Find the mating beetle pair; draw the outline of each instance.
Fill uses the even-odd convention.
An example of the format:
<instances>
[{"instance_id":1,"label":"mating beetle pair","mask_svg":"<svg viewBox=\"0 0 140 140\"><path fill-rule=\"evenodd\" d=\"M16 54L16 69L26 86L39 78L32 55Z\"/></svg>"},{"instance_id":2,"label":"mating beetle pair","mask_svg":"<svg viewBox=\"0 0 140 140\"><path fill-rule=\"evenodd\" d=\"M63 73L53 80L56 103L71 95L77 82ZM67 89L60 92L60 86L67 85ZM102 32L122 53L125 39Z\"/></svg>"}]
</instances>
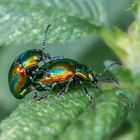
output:
<instances>
[{"instance_id":1,"label":"mating beetle pair","mask_svg":"<svg viewBox=\"0 0 140 140\"><path fill-rule=\"evenodd\" d=\"M87 90L83 84L84 80L92 84L96 87L97 87L97 83L101 81L112 81L116 82L117 81L111 78L103 79L100 78L103 73L111 67L120 63L114 63L110 65L106 68L102 72L97 75L91 69L86 66L75 61L74 60L60 57L52 57L47 53L45 51L46 36L50 25L48 25L45 31L42 49L38 49L28 50L24 52L16 58L11 67L9 72L8 79L10 89L12 93L16 98L21 99L25 97L25 95L26 95L32 91L34 91L35 95L34 97L38 100L44 99L45 98L49 95L51 90L56 86L61 87L60 92L59 90L59 95L64 94L68 89L71 82L75 82L81 85L82 88L85 94L88 96L89 100L92 100L92 96L89 95ZM48 93L44 96L40 97L39 92L41 92L42 91L48 91ZM42 66L39 64L43 62Z\"/></svg>"}]
</instances>

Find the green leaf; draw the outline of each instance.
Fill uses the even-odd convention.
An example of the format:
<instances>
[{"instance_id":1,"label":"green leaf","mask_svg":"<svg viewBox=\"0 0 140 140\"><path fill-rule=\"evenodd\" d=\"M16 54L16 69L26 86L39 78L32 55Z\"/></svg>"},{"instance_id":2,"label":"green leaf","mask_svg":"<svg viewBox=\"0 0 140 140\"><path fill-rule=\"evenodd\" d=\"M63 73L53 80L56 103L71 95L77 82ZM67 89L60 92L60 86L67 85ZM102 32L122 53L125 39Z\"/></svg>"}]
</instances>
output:
<instances>
[{"instance_id":1,"label":"green leaf","mask_svg":"<svg viewBox=\"0 0 140 140\"><path fill-rule=\"evenodd\" d=\"M138 95L137 96L135 100L135 105L132 112L130 116L130 121L132 125L133 128L131 133L133 134L133 138L134 140L138 140L140 137L140 132L139 134L140 130L140 117L138 116L140 116L139 112L140 108L140 103L139 102L140 98L140 94Z\"/></svg>"},{"instance_id":2,"label":"green leaf","mask_svg":"<svg viewBox=\"0 0 140 140\"><path fill-rule=\"evenodd\" d=\"M47 99L40 102L37 102L33 100L28 101L21 103L17 109L6 119L2 121L1 128L2 132L1 136L2 140L25 140L29 139L48 140L75 140L79 139L84 140L101 140L108 137L112 133L114 129L118 127L120 124L127 116L133 107L133 98L128 90L124 89L113 89L107 90L101 93L97 92L92 93L95 97L94 93L99 94L94 100L94 104L89 102L85 96L86 95L81 95L80 91L70 92L66 93L63 99L55 96L51 96ZM94 92L91 89L90 92Z\"/></svg>"},{"instance_id":3,"label":"green leaf","mask_svg":"<svg viewBox=\"0 0 140 140\"><path fill-rule=\"evenodd\" d=\"M49 31L47 40L49 41L60 40L58 41L72 40L82 36L84 36L92 33L99 29L105 22L105 13L103 13L103 8L101 3L100 3L96 0L74 0L70 1L66 0L49 0L45 1L41 0L36 1L36 0L29 1L19 0L13 0L11 4L8 0L1 0L0 3L0 31L1 37L0 44L8 44L12 42L16 43L27 42L34 40L35 41L40 41L41 35L43 34L45 27L49 24L53 25L52 26L52 27Z\"/></svg>"},{"instance_id":4,"label":"green leaf","mask_svg":"<svg viewBox=\"0 0 140 140\"><path fill-rule=\"evenodd\" d=\"M140 4L139 0L134 0L133 4L131 6L128 10L133 11L131 12L137 13L137 12L139 8Z\"/></svg>"},{"instance_id":5,"label":"green leaf","mask_svg":"<svg viewBox=\"0 0 140 140\"><path fill-rule=\"evenodd\" d=\"M133 7L135 7L137 6L135 15L135 19L134 21L129 27L127 32L122 31L122 30L117 27L112 31L111 32L108 28L106 29L100 30L100 34L102 38L106 43L114 52L126 67L128 69L135 75L139 73L140 73L140 64L139 66L140 56L139 54L140 50L140 23L139 25L140 21L140 2L137 0L135 0L133 4Z\"/></svg>"}]
</instances>

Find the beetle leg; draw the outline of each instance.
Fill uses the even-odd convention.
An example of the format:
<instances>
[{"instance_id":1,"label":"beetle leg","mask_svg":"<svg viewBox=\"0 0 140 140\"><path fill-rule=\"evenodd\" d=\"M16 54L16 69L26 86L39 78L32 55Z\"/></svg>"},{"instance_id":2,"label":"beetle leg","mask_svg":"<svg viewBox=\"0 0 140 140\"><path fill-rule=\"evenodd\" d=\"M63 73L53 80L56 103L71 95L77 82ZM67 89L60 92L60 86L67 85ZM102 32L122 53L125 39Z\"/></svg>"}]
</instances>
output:
<instances>
[{"instance_id":1,"label":"beetle leg","mask_svg":"<svg viewBox=\"0 0 140 140\"><path fill-rule=\"evenodd\" d=\"M49 90L48 94L44 96L37 98L37 101L39 101L46 98L50 95L50 93L53 89L57 83L56 84L55 82Z\"/></svg>"},{"instance_id":2,"label":"beetle leg","mask_svg":"<svg viewBox=\"0 0 140 140\"><path fill-rule=\"evenodd\" d=\"M41 101L41 100L46 98L50 95L48 93L47 95L40 97L37 98L37 101Z\"/></svg>"},{"instance_id":3,"label":"beetle leg","mask_svg":"<svg viewBox=\"0 0 140 140\"><path fill-rule=\"evenodd\" d=\"M29 78L33 84L34 83L37 84L42 84L40 82L36 81L35 82L31 76L29 76Z\"/></svg>"},{"instance_id":4,"label":"beetle leg","mask_svg":"<svg viewBox=\"0 0 140 140\"><path fill-rule=\"evenodd\" d=\"M54 83L51 88L50 87L49 93L50 95L50 91L52 91L57 84L58 83Z\"/></svg>"},{"instance_id":5,"label":"beetle leg","mask_svg":"<svg viewBox=\"0 0 140 140\"><path fill-rule=\"evenodd\" d=\"M64 58L63 56L57 56L51 57L49 53L45 53L47 54L44 54L47 59L52 60L58 60Z\"/></svg>"},{"instance_id":6,"label":"beetle leg","mask_svg":"<svg viewBox=\"0 0 140 140\"><path fill-rule=\"evenodd\" d=\"M58 94L58 96L60 96L67 92L70 84L73 80L72 78L67 84Z\"/></svg>"},{"instance_id":7,"label":"beetle leg","mask_svg":"<svg viewBox=\"0 0 140 140\"><path fill-rule=\"evenodd\" d=\"M63 56L54 56L52 57L49 53L45 53L43 49L43 59L44 63L47 63L47 59L50 60L58 60L64 58Z\"/></svg>"},{"instance_id":8,"label":"beetle leg","mask_svg":"<svg viewBox=\"0 0 140 140\"><path fill-rule=\"evenodd\" d=\"M47 85L40 83L42 82L34 81L32 77L29 77L32 83L34 83L38 85L40 85L46 90L50 90L50 87L46 86Z\"/></svg>"},{"instance_id":9,"label":"beetle leg","mask_svg":"<svg viewBox=\"0 0 140 140\"><path fill-rule=\"evenodd\" d=\"M51 75L49 71L43 70L41 70L41 69L37 71L37 74L41 74L46 75L49 77L51 77Z\"/></svg>"},{"instance_id":10,"label":"beetle leg","mask_svg":"<svg viewBox=\"0 0 140 140\"><path fill-rule=\"evenodd\" d=\"M98 88L97 83L90 83L97 89L99 89L99 86Z\"/></svg>"},{"instance_id":11,"label":"beetle leg","mask_svg":"<svg viewBox=\"0 0 140 140\"><path fill-rule=\"evenodd\" d=\"M79 82L81 86L84 91L84 93L85 93L89 100L90 101L94 102L93 101L93 97L90 95L89 95L88 91L83 84L82 80L81 82L80 80Z\"/></svg>"},{"instance_id":12,"label":"beetle leg","mask_svg":"<svg viewBox=\"0 0 140 140\"><path fill-rule=\"evenodd\" d=\"M61 56L55 56L50 59L52 60L56 60L63 59L65 57Z\"/></svg>"},{"instance_id":13,"label":"beetle leg","mask_svg":"<svg viewBox=\"0 0 140 140\"><path fill-rule=\"evenodd\" d=\"M34 90L34 99L38 98L39 96L38 92L35 88Z\"/></svg>"},{"instance_id":14,"label":"beetle leg","mask_svg":"<svg viewBox=\"0 0 140 140\"><path fill-rule=\"evenodd\" d=\"M49 53L45 53L43 50L43 55L44 53L43 58L45 64L48 58L50 61L52 57L51 57Z\"/></svg>"},{"instance_id":15,"label":"beetle leg","mask_svg":"<svg viewBox=\"0 0 140 140\"><path fill-rule=\"evenodd\" d=\"M36 99L38 101L39 98L41 98L38 93L39 93L37 89L33 86L32 85L32 89L34 92L34 99Z\"/></svg>"},{"instance_id":16,"label":"beetle leg","mask_svg":"<svg viewBox=\"0 0 140 140\"><path fill-rule=\"evenodd\" d=\"M34 99L35 99L39 96L38 92L39 93L35 87L33 86L31 86L32 91L34 91Z\"/></svg>"},{"instance_id":17,"label":"beetle leg","mask_svg":"<svg viewBox=\"0 0 140 140\"><path fill-rule=\"evenodd\" d=\"M41 74L46 75L49 77L51 77L51 75L49 71L43 70L38 68L37 70L33 71L32 72L33 75Z\"/></svg>"}]
</instances>

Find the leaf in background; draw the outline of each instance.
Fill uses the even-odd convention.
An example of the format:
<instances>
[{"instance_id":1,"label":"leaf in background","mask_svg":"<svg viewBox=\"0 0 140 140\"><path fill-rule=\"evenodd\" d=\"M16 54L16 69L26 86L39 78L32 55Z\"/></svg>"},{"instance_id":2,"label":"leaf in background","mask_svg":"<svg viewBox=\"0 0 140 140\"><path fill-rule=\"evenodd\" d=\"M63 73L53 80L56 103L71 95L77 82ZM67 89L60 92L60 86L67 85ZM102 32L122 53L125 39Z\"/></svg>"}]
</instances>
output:
<instances>
[{"instance_id":1,"label":"leaf in background","mask_svg":"<svg viewBox=\"0 0 140 140\"><path fill-rule=\"evenodd\" d=\"M140 50L140 23L139 25L140 21L140 2L139 2L136 0L134 4L135 6L136 4L138 8L137 9L136 7L137 11L135 15L135 20L128 29L128 31L126 32L122 31L117 27L113 30L115 31L110 31L107 29L105 29L101 30L100 34L101 36L107 44L114 52L126 67L132 71L134 75L135 74L140 73L140 64L139 66L140 58L140 54L139 56Z\"/></svg>"},{"instance_id":2,"label":"leaf in background","mask_svg":"<svg viewBox=\"0 0 140 140\"><path fill-rule=\"evenodd\" d=\"M70 92L64 96L64 99L56 98L52 98L50 97L46 100L39 102L33 101L29 101L22 103L6 120L2 121L1 128L2 132L1 136L2 140L6 140L10 138L10 140L23 140L27 139L50 140L54 140L58 139L62 140L64 139L71 140L75 140L79 139L84 140L101 140L109 136L114 129L118 127L120 123L124 120L133 107L133 98L128 90L124 89L117 89L107 90L102 93L95 101L96 107L91 109L91 105L85 96L81 96L80 91L73 93Z\"/></svg>"},{"instance_id":3,"label":"leaf in background","mask_svg":"<svg viewBox=\"0 0 140 140\"><path fill-rule=\"evenodd\" d=\"M131 12L137 13L139 8L139 0L134 0L132 5L131 6L128 10L133 11Z\"/></svg>"},{"instance_id":4,"label":"leaf in background","mask_svg":"<svg viewBox=\"0 0 140 140\"><path fill-rule=\"evenodd\" d=\"M30 1L18 0L12 0L14 1L10 2L7 0L1 0L0 3L0 31L1 37L0 44L8 44L12 42L16 43L27 42L32 41L30 40L38 41L44 31L45 26L49 24L52 24L52 28L49 32L48 36L48 41L52 41L57 40L62 41L75 39L75 38L90 34L94 32L105 23L105 12L103 12L103 9L102 4L97 1L93 0L74 0L70 1L66 0L37 0L39 1L34 0ZM42 29L42 33L40 33L41 28Z\"/></svg>"},{"instance_id":5,"label":"leaf in background","mask_svg":"<svg viewBox=\"0 0 140 140\"><path fill-rule=\"evenodd\" d=\"M133 131L134 139L137 140L140 138L140 132L139 134L140 130L140 112L139 114L140 106L140 101L139 103L140 98L140 94L139 94L136 99L135 105L133 111L132 110L130 121L133 125Z\"/></svg>"}]
</instances>

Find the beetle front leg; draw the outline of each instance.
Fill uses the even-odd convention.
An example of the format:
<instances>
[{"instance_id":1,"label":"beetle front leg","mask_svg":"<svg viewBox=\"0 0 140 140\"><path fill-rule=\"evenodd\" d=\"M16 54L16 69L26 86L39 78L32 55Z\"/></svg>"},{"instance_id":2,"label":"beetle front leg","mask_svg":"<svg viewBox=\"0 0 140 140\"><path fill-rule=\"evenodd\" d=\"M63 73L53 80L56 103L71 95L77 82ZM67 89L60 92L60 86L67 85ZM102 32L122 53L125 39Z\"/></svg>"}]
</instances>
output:
<instances>
[{"instance_id":1,"label":"beetle front leg","mask_svg":"<svg viewBox=\"0 0 140 140\"><path fill-rule=\"evenodd\" d=\"M81 81L79 81L80 84L84 91L84 92L88 98L89 100L89 101L93 102L93 97L90 95L89 95L88 91L83 84L83 82Z\"/></svg>"},{"instance_id":2,"label":"beetle front leg","mask_svg":"<svg viewBox=\"0 0 140 140\"><path fill-rule=\"evenodd\" d=\"M51 57L49 53L46 53L46 58L48 58L50 60L58 60L64 58L63 56L57 56Z\"/></svg>"},{"instance_id":3,"label":"beetle front leg","mask_svg":"<svg viewBox=\"0 0 140 140\"><path fill-rule=\"evenodd\" d=\"M50 90L50 86L49 88L47 85L40 83L42 82L34 81L32 77L29 77L32 83L33 83L37 85L39 85L46 90Z\"/></svg>"},{"instance_id":4,"label":"beetle front leg","mask_svg":"<svg viewBox=\"0 0 140 140\"><path fill-rule=\"evenodd\" d=\"M54 60L58 60L64 58L63 56L54 56L52 57L49 53L45 53L43 50L43 59L44 63L47 63L47 60L51 60L49 61Z\"/></svg>"}]
</instances>

